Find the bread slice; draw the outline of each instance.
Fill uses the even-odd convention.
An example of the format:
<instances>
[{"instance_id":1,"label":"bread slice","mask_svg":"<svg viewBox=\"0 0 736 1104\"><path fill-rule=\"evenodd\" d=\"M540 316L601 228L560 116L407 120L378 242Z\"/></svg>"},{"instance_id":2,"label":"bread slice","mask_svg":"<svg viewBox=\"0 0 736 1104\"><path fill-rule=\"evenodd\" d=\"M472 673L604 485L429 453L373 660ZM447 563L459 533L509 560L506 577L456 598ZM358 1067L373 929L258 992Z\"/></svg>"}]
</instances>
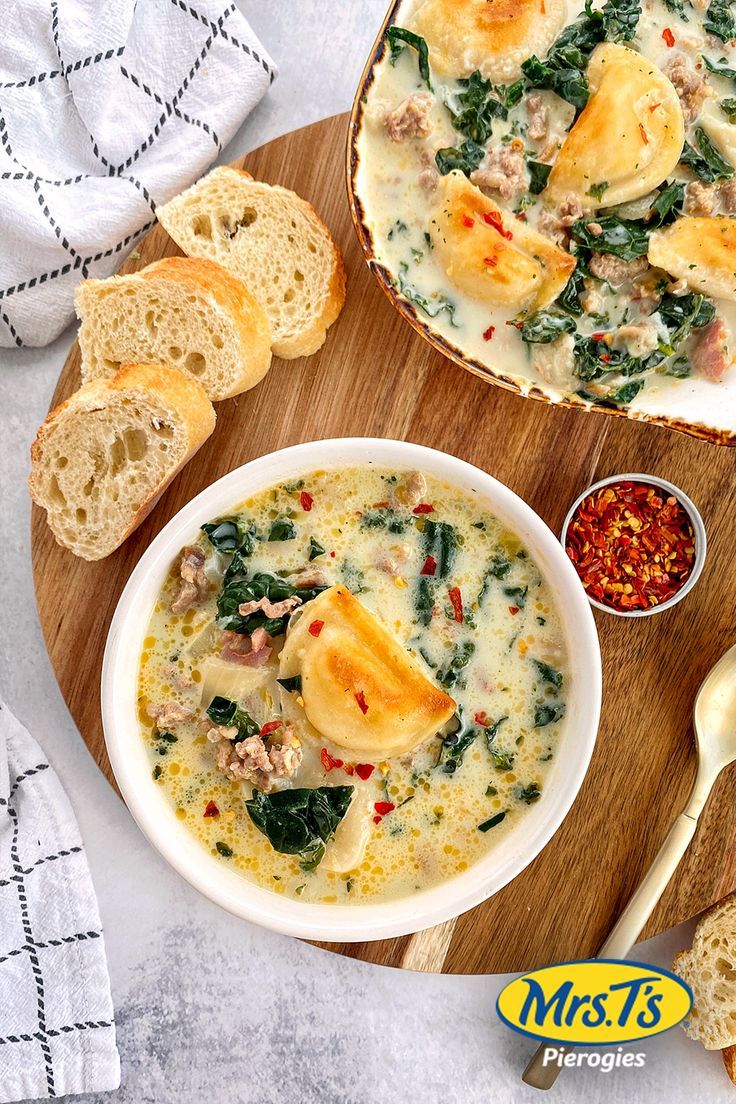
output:
<instances>
[{"instance_id":1,"label":"bread slice","mask_svg":"<svg viewBox=\"0 0 736 1104\"><path fill-rule=\"evenodd\" d=\"M271 325L258 301L239 280L213 261L176 257L156 261L135 274L83 281L76 289L75 304L80 321L79 342L82 355L82 380L112 377L124 363L160 363L172 366L200 381L211 400L220 401L254 387L267 372L271 362Z\"/></svg>"},{"instance_id":2,"label":"bread slice","mask_svg":"<svg viewBox=\"0 0 736 1104\"><path fill-rule=\"evenodd\" d=\"M692 948L679 954L673 964L673 969L690 987L693 993L693 1007L684 1025L686 1033L709 1050L728 1048L736 1045L736 894L725 898L704 914L696 927Z\"/></svg>"},{"instance_id":3,"label":"bread slice","mask_svg":"<svg viewBox=\"0 0 736 1104\"><path fill-rule=\"evenodd\" d=\"M273 334L272 350L277 356L289 359L314 353L324 342L327 329L339 315L345 299L345 274L341 254L331 235L310 204L288 189L257 182L247 173L228 167L220 167L155 211L160 222L181 249L191 257L208 258L219 262L231 273L241 278L259 299L271 323Z\"/></svg>"},{"instance_id":4,"label":"bread slice","mask_svg":"<svg viewBox=\"0 0 736 1104\"><path fill-rule=\"evenodd\" d=\"M736 1045L724 1048L722 1053L725 1069L732 1083L736 1084Z\"/></svg>"},{"instance_id":5,"label":"bread slice","mask_svg":"<svg viewBox=\"0 0 736 1104\"><path fill-rule=\"evenodd\" d=\"M58 543L86 560L100 560L114 551L143 520L179 470L211 434L215 424L215 411L200 383L169 367L139 364L126 366L111 379L93 379L48 415L31 448L30 496L47 512L47 520Z\"/></svg>"}]
</instances>

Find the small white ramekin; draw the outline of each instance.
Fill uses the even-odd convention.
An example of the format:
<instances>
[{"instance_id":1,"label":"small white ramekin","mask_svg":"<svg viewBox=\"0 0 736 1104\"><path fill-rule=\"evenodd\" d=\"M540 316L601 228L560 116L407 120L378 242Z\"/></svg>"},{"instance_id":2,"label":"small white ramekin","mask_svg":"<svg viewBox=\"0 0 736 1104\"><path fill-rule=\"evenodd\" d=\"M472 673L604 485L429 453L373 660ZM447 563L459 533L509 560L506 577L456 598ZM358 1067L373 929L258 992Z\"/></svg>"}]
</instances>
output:
<instances>
[{"instance_id":1,"label":"small white ramekin","mask_svg":"<svg viewBox=\"0 0 736 1104\"><path fill-rule=\"evenodd\" d=\"M200 493L166 525L140 559L121 596L109 632L102 669L102 715L107 749L119 788L138 826L169 863L204 895L235 914L280 932L321 941L362 941L404 935L450 919L495 894L531 862L558 829L581 787L595 743L601 702L601 659L594 619L576 571L551 530L521 498L486 473L453 456L412 443L380 439L348 438L296 445L255 460L233 471ZM371 464L399 471L417 469L465 489L519 536L545 577L561 615L569 660L570 688L560 750L551 763L542 800L529 807L518 827L508 833L480 861L450 880L400 899L370 904L319 904L281 897L251 882L211 854L189 833L152 777L149 752L140 734L136 708L139 657L153 606L171 565L181 548L195 537L201 524L228 512L253 493L312 471Z\"/></svg>"},{"instance_id":2,"label":"small white ramekin","mask_svg":"<svg viewBox=\"0 0 736 1104\"><path fill-rule=\"evenodd\" d=\"M568 529L574 515L583 500L601 488L626 481L648 484L661 489L669 496L674 496L682 506L691 521L694 535L694 559L692 571L684 584L673 596L662 603L643 610L619 610L600 602L586 593L588 600L593 607L615 616L633 618L647 617L664 611L671 608L685 597L698 580L705 562L707 546L706 532L701 514L690 498L679 488L670 482L659 477L642 473L624 473L610 476L596 482L583 491L573 503L564 521L560 538L563 549L566 549L566 541Z\"/></svg>"}]
</instances>

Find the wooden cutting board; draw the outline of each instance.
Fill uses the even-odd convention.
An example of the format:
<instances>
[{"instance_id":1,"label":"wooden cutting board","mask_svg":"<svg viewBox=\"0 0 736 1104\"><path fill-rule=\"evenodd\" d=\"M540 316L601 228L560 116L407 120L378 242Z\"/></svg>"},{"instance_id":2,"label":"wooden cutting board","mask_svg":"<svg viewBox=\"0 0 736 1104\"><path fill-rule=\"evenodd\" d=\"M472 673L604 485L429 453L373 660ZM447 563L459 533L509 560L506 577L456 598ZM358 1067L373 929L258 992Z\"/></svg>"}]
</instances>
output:
<instances>
[{"instance_id":1,"label":"wooden cutting board","mask_svg":"<svg viewBox=\"0 0 736 1104\"><path fill-rule=\"evenodd\" d=\"M350 221L344 179L345 115L299 130L256 151L241 162L255 177L295 188L315 205L344 250L348 279L347 306L318 355L292 362L276 361L267 379L251 392L219 405L216 432L170 487L151 516L115 555L90 565L57 547L38 508L32 518L32 556L39 614L58 682L83 738L111 783L100 720L99 681L106 634L118 597L139 556L174 513L208 484L249 459L296 442L337 436L370 435L407 439L451 452L484 469L514 489L557 531L573 498L591 481L618 471L643 471L669 478L689 493L703 513L710 543L705 571L692 594L670 612L634 622L596 613L603 655L604 707L597 745L583 788L562 827L537 859L502 892L457 920L412 937L330 948L374 963L456 973L518 971L594 953L648 865L685 800L695 768L690 714L696 689L711 664L735 641L736 587L733 556L735 503L734 452L667 430L614 418L560 409L522 398L486 383L446 360L419 338L390 305L367 270ZM689 852L645 932L649 936L692 916L736 886L736 771L730 770L719 782ZM156 226L120 272L135 271L156 258L179 253L164 231ZM59 403L79 386L79 351L73 345L52 401Z\"/></svg>"}]
</instances>

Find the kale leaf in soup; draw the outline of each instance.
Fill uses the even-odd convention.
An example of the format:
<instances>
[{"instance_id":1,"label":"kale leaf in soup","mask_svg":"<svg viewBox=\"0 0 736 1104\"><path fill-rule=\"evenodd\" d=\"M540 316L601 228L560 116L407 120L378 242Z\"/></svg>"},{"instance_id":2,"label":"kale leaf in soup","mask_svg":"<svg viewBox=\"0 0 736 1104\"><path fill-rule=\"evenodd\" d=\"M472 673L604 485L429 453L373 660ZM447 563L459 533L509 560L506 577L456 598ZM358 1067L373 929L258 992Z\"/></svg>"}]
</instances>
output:
<instances>
[{"instance_id":1,"label":"kale leaf in soup","mask_svg":"<svg viewBox=\"0 0 736 1104\"><path fill-rule=\"evenodd\" d=\"M303 871L315 870L324 857L326 844L330 841L348 809L354 790L353 785L320 787L314 789L298 788L270 793L255 790L251 799L244 803L252 822L267 838L276 852L299 856Z\"/></svg>"}]
</instances>

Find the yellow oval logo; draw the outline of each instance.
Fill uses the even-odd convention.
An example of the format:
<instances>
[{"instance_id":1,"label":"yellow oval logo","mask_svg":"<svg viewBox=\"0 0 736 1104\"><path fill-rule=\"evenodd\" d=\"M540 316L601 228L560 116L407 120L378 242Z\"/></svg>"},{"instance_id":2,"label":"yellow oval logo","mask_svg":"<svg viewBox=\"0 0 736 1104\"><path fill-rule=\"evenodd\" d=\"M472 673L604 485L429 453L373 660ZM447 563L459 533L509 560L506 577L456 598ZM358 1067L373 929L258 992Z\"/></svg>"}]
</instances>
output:
<instances>
[{"instance_id":1,"label":"yellow oval logo","mask_svg":"<svg viewBox=\"0 0 736 1104\"><path fill-rule=\"evenodd\" d=\"M497 1010L500 1017L509 1027L533 1038L570 1045L604 1046L644 1039L670 1029L686 1017L692 1005L692 991L680 978L666 970L630 961L601 959L558 964L525 974L505 987L498 997Z\"/></svg>"}]
</instances>

